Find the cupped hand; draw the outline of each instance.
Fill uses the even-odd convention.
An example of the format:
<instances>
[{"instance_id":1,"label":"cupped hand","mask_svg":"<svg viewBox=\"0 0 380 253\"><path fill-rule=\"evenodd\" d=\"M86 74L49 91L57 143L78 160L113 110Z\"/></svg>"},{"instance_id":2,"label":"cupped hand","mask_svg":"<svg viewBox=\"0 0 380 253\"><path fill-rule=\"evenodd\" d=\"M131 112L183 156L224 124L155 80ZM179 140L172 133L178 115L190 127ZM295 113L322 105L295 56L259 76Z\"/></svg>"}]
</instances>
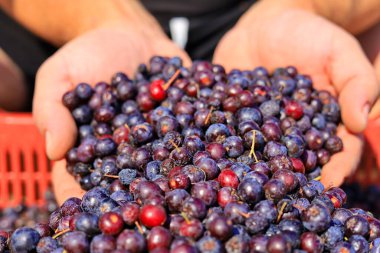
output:
<instances>
[{"instance_id":1,"label":"cupped hand","mask_svg":"<svg viewBox=\"0 0 380 253\"><path fill-rule=\"evenodd\" d=\"M144 32L130 27L103 27L89 32L69 42L59 50L42 65L37 74L36 85L33 107L33 115L37 125L45 137L48 157L53 160L62 159L67 151L74 145L77 134L76 126L69 110L62 105L62 97L64 93L72 89L80 82L86 82L92 85L100 81L109 81L112 75L120 70L131 76L139 64L148 61L153 55L172 56L180 56L186 63L190 61L187 55L170 41L164 34ZM65 161L55 163L53 174L53 182L56 195L59 203L71 196L79 196L83 193L73 179L69 181L69 176L65 171Z\"/></svg>"},{"instance_id":2,"label":"cupped hand","mask_svg":"<svg viewBox=\"0 0 380 253\"><path fill-rule=\"evenodd\" d=\"M250 9L241 19L233 29L228 32L220 42L214 54L214 62L224 65L228 69L236 68L251 69L257 66L264 66L272 70L277 67L293 65L302 73L310 75L313 79L315 88L327 90L338 96L344 124L338 131L338 135L342 138L344 146L343 152L334 155L328 164L322 170L322 182L326 185L340 185L347 176L357 167L361 154L362 141L359 135L366 127L369 110L379 94L379 88L374 71L361 49L358 43L353 37L337 26L311 12L301 9L289 8L279 9L263 1Z\"/></svg>"}]
</instances>

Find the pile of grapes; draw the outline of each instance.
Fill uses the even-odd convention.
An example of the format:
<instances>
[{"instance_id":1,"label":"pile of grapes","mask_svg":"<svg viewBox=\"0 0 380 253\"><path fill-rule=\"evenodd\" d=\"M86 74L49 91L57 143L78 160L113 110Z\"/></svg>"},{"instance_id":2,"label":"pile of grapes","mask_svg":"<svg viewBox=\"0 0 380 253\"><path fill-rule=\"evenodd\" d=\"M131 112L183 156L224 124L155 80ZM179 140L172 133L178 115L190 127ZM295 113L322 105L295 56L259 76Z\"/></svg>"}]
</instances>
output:
<instances>
[{"instance_id":1,"label":"pile of grapes","mask_svg":"<svg viewBox=\"0 0 380 253\"><path fill-rule=\"evenodd\" d=\"M15 207L10 208L6 208L0 211L0 230L3 232L10 232L20 227L26 226L31 227L38 227L42 223L48 223L49 221L50 214L54 211L59 207L57 204L52 191L50 189L45 192L45 201L46 203L44 207L32 206L27 207L25 204L21 204Z\"/></svg>"},{"instance_id":2,"label":"pile of grapes","mask_svg":"<svg viewBox=\"0 0 380 253\"><path fill-rule=\"evenodd\" d=\"M183 67L180 58L153 57L148 65L140 65L133 80L122 73L115 74L110 83L100 82L93 87L83 82L64 95L63 102L70 111L78 126L78 142L67 154L67 169L87 192L82 199L70 198L50 216L49 226L44 229L19 228L11 236L8 243L0 244L2 251L8 247L14 252L101 252L126 253L145 252L166 253L201 252L212 253L267 252L271 253L306 252L380 252L380 221L361 209L347 209L342 207L346 200L345 191L335 187L324 188L320 181L321 167L329 161L331 155L343 149L342 141L336 135L337 124L341 123L338 101L327 92L314 90L309 76L298 74L294 67L278 68L272 73L261 67L248 71L233 70L227 74L222 66L203 61L194 62L191 68ZM8 238L0 232L0 240L5 243Z\"/></svg>"}]
</instances>

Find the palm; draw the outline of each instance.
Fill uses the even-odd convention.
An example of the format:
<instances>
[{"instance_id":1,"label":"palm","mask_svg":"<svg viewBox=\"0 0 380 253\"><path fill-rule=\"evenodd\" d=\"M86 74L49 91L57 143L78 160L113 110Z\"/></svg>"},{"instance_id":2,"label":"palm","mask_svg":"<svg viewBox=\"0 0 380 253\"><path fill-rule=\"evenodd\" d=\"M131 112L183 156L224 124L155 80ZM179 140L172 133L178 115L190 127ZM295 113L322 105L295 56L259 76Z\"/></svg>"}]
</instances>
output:
<instances>
[{"instance_id":1,"label":"palm","mask_svg":"<svg viewBox=\"0 0 380 253\"><path fill-rule=\"evenodd\" d=\"M341 29L325 20L310 13L298 10L291 10L268 18L257 13L252 17L246 16L222 39L215 52L214 61L224 65L229 69L236 68L251 69L259 65L264 66L272 70L277 67L292 65L298 68L300 72L311 76L317 89L328 90L339 97L343 120L346 126L339 129L339 135L343 140L345 148L343 152L334 156L323 172L323 183L328 184L340 184L344 178L357 166L360 158L362 142L359 137L349 131L359 132L363 130L366 124L363 111L365 104L373 102L378 92L378 88L369 63L365 58L355 40ZM352 102L353 95L358 99ZM375 94L370 95L369 90Z\"/></svg>"},{"instance_id":2,"label":"palm","mask_svg":"<svg viewBox=\"0 0 380 253\"><path fill-rule=\"evenodd\" d=\"M131 77L139 63L148 61L153 55L174 56L181 56L185 61L189 61L185 53L178 48L166 38L157 38L153 40L143 35L129 30L109 29L99 29L84 35L72 41L62 48L41 67L37 76L33 111L36 122L39 127L45 134L48 154L51 159L60 159L65 156L66 151L74 145L76 139L77 129L69 111L63 106L61 99L64 93L72 89L78 82L86 82L92 85L100 81L109 81L114 72L123 71ZM84 193L73 177L66 172L64 160L55 163L52 174L54 190L59 203L72 196L81 197Z\"/></svg>"},{"instance_id":3,"label":"palm","mask_svg":"<svg viewBox=\"0 0 380 253\"><path fill-rule=\"evenodd\" d=\"M300 72L311 75L317 88L333 91L341 87L331 87L332 72L347 72L347 62L343 65L339 65L333 59L343 61L348 59L339 59L338 56L351 47L357 46L355 40L341 29L325 20L310 13L299 11L294 11L280 15L272 19L253 21L246 25L243 20L238 26L227 34L220 43L216 51L214 59L217 62L221 62L229 68L245 68L249 69L255 66L262 65L270 69L273 69L280 66L294 65L298 68Z\"/></svg>"},{"instance_id":4,"label":"palm","mask_svg":"<svg viewBox=\"0 0 380 253\"><path fill-rule=\"evenodd\" d=\"M136 68L139 63L148 61L151 56L155 54L166 55L181 55L186 58L184 53L168 40L157 40L156 43L152 43L146 38L142 36L138 36L131 31L112 29L102 29L87 34L69 43L60 50L50 59L45 63L39 72L37 83L38 87L45 88L43 84L39 84L39 82L45 82L45 78L61 82L50 91L55 91L53 96L59 101L63 94L79 82L86 82L93 84L101 80L108 81L113 74L118 71L126 72L129 75L133 75ZM39 101L35 99L36 105Z\"/></svg>"},{"instance_id":5,"label":"palm","mask_svg":"<svg viewBox=\"0 0 380 253\"><path fill-rule=\"evenodd\" d=\"M150 57L156 54L171 56L179 55L186 59L186 54L183 52L167 39L158 38L154 42L140 34L130 31L115 29L100 29L84 35L72 41L62 48L43 65L39 71L36 82L37 82L34 103L34 113L37 125L43 130L49 133L52 140L50 144L47 140L47 149L49 157L53 159L62 158L67 150L74 144L76 132L75 124L68 110L62 106L61 99L63 94L74 87L78 82L86 82L92 84L101 81L109 81L111 76L116 72L122 71L131 76L134 72L139 63L148 61Z\"/></svg>"},{"instance_id":6,"label":"palm","mask_svg":"<svg viewBox=\"0 0 380 253\"><path fill-rule=\"evenodd\" d=\"M324 21L318 18L311 19L304 26L296 25L300 21L292 15L287 22L281 22L281 20L273 20L266 29L262 27L256 31L256 34L251 34L250 52L253 66L258 65L264 65L271 69L275 68L279 66L293 65L297 67L301 73L307 73L312 76L318 89L327 89L332 90L329 80L328 72L331 67L329 61L334 53L332 46L328 46L334 39L333 26L326 26L323 31L315 32L317 28L321 26ZM255 38L261 38L259 41ZM257 40L257 43L251 43Z\"/></svg>"}]
</instances>

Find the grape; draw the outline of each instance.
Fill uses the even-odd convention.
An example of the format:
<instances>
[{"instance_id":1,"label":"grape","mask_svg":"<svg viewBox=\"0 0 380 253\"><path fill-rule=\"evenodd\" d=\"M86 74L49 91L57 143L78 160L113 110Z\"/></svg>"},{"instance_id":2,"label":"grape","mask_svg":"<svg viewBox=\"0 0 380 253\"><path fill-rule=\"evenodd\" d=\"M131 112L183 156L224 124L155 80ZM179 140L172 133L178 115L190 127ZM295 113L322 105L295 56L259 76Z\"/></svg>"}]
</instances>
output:
<instances>
[{"instance_id":1,"label":"grape","mask_svg":"<svg viewBox=\"0 0 380 253\"><path fill-rule=\"evenodd\" d=\"M36 249L38 243L40 239L40 236L38 232L33 229L24 227L15 230L12 235L10 239L10 249L14 252L31 252Z\"/></svg>"},{"instance_id":2,"label":"grape","mask_svg":"<svg viewBox=\"0 0 380 253\"><path fill-rule=\"evenodd\" d=\"M39 241L36 248L37 253L49 253L53 251L59 247L57 241L51 237L42 237Z\"/></svg>"},{"instance_id":3,"label":"grape","mask_svg":"<svg viewBox=\"0 0 380 253\"><path fill-rule=\"evenodd\" d=\"M181 59L156 56L146 65L140 64L133 79L120 72L115 74L109 82L97 83L94 88L89 84L81 83L63 96L62 102L70 111L78 129L78 141L67 153L67 170L86 191L82 199L71 198L50 215L48 224L38 224L32 229L15 230L10 239L10 246L6 244L9 234L1 228L2 223L16 223L17 212L10 212L0 220L0 251L12 250L46 252L228 252L360 252L375 251L380 248L380 221L360 208L346 209L344 205L351 200L342 189L334 187L327 189L318 181L324 167L335 154L343 149L343 143L337 135L337 126L340 122L340 109L336 99L329 92L314 90L311 79L292 66L275 69L272 73L260 66L252 70L233 70L227 73L222 66L203 61L195 61L190 69L183 67ZM371 190L372 206L377 202L380 191Z\"/></svg>"}]
</instances>

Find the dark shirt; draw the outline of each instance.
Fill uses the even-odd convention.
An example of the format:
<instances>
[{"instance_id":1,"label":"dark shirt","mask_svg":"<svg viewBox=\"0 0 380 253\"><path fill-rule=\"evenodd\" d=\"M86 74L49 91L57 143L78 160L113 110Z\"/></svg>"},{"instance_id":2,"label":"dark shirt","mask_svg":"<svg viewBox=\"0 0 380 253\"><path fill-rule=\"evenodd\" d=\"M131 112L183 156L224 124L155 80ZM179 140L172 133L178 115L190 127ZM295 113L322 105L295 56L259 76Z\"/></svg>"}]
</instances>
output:
<instances>
[{"instance_id":1,"label":"dark shirt","mask_svg":"<svg viewBox=\"0 0 380 253\"><path fill-rule=\"evenodd\" d=\"M185 49L189 54L192 59L204 59L211 60L215 48L218 42L227 31L234 26L240 17L254 2L254 0L141 0L142 4L155 16L168 35L170 36L169 29L169 22L172 17L187 17L190 22L188 41Z\"/></svg>"}]
</instances>

